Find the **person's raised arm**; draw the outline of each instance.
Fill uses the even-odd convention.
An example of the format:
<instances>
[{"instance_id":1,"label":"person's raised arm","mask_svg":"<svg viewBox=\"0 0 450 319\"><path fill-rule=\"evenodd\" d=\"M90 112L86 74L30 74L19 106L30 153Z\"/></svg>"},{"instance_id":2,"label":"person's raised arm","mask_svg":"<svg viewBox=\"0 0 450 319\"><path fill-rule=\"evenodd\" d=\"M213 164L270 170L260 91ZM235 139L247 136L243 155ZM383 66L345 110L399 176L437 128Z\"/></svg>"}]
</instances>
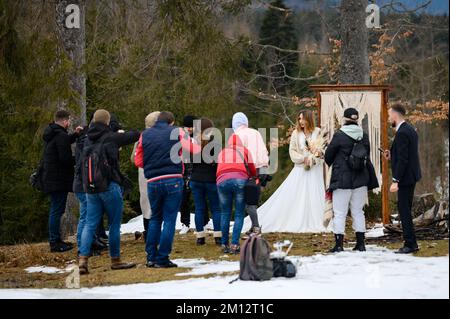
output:
<instances>
[{"instance_id":1,"label":"person's raised arm","mask_svg":"<svg viewBox=\"0 0 450 319\"><path fill-rule=\"evenodd\" d=\"M201 152L201 146L197 144L193 143L193 141L190 137L188 133L186 132L181 128L179 128L179 131L180 141L182 149L188 152L193 154L197 154Z\"/></svg>"}]
</instances>

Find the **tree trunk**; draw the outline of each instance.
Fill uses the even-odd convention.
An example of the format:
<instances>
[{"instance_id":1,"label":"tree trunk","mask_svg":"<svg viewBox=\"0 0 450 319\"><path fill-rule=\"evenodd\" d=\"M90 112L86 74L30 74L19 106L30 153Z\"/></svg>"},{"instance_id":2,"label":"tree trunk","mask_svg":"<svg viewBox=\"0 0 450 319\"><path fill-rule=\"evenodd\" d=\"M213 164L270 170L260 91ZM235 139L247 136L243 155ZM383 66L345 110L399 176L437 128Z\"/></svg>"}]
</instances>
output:
<instances>
[{"instance_id":1,"label":"tree trunk","mask_svg":"<svg viewBox=\"0 0 450 319\"><path fill-rule=\"evenodd\" d=\"M73 63L74 70L70 77L70 84L72 88L77 94L77 102L79 113L78 112L79 120L77 124L86 125L86 75L81 71L85 63L85 13L86 9L85 0L57 0L56 5L56 21L57 31L60 43L66 54ZM61 220L61 232L62 238L75 234L77 229L77 222L76 213L78 210L78 202L73 193L69 193L68 199L66 207L66 211ZM66 19L72 12L66 13L66 8L70 5L76 5L79 9L79 28L68 27ZM59 107L63 108L67 106L67 101L61 101Z\"/></svg>"},{"instance_id":2,"label":"tree trunk","mask_svg":"<svg viewBox=\"0 0 450 319\"><path fill-rule=\"evenodd\" d=\"M342 84L370 84L370 72L368 52L368 29L365 24L366 18L365 10L368 4L368 0L342 0L340 9L341 13L341 30L342 48L340 68L339 81Z\"/></svg>"}]
</instances>

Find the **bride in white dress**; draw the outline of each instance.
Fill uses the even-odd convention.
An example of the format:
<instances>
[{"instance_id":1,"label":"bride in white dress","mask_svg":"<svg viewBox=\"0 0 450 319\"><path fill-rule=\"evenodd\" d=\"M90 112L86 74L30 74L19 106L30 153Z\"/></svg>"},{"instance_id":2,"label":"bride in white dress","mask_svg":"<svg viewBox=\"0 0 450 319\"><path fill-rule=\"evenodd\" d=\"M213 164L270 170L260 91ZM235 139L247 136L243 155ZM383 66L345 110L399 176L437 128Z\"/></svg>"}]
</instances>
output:
<instances>
[{"instance_id":1,"label":"bride in white dress","mask_svg":"<svg viewBox=\"0 0 450 319\"><path fill-rule=\"evenodd\" d=\"M259 222L264 233L275 232L314 233L327 232L327 230L323 225L323 221L325 201L325 190L323 174L323 160L316 160L318 163L310 163L308 156L310 153L305 141L312 141L318 137L320 133L320 128L315 127L313 112L308 110L300 112L297 118L297 126L294 130L291 137L289 150L290 158L295 165L286 179L267 201L258 209ZM249 229L251 224L247 217L244 225L244 229ZM305 165L311 167L305 170Z\"/></svg>"}]
</instances>

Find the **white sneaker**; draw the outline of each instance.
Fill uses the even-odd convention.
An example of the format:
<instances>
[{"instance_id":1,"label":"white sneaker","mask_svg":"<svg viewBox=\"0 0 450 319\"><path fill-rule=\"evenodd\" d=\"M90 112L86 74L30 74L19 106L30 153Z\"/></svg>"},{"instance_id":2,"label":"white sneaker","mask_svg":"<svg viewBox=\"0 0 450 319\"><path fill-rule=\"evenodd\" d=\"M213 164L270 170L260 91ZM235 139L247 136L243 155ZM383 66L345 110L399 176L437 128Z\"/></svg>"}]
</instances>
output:
<instances>
[{"instance_id":1,"label":"white sneaker","mask_svg":"<svg viewBox=\"0 0 450 319\"><path fill-rule=\"evenodd\" d=\"M190 228L184 224L182 224L182 227L179 233L180 235L184 235L188 233L190 230Z\"/></svg>"}]
</instances>

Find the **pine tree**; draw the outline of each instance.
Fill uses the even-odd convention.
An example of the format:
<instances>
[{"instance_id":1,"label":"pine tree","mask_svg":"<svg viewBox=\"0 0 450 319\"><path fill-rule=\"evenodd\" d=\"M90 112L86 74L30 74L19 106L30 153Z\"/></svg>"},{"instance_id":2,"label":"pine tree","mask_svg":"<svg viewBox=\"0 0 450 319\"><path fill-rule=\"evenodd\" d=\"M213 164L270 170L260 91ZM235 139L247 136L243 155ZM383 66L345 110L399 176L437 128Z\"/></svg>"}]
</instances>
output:
<instances>
[{"instance_id":1,"label":"pine tree","mask_svg":"<svg viewBox=\"0 0 450 319\"><path fill-rule=\"evenodd\" d=\"M259 44L266 46L263 61L259 66L258 73L267 74L266 82L268 91L273 91L273 87L278 91L284 91L288 88L293 86L293 81L288 77L296 77L298 73L298 63L299 57L297 53L285 52L275 49L297 50L298 43L298 39L294 25L292 11L284 4L283 0L275 0L272 3L263 20L259 35Z\"/></svg>"}]
</instances>

